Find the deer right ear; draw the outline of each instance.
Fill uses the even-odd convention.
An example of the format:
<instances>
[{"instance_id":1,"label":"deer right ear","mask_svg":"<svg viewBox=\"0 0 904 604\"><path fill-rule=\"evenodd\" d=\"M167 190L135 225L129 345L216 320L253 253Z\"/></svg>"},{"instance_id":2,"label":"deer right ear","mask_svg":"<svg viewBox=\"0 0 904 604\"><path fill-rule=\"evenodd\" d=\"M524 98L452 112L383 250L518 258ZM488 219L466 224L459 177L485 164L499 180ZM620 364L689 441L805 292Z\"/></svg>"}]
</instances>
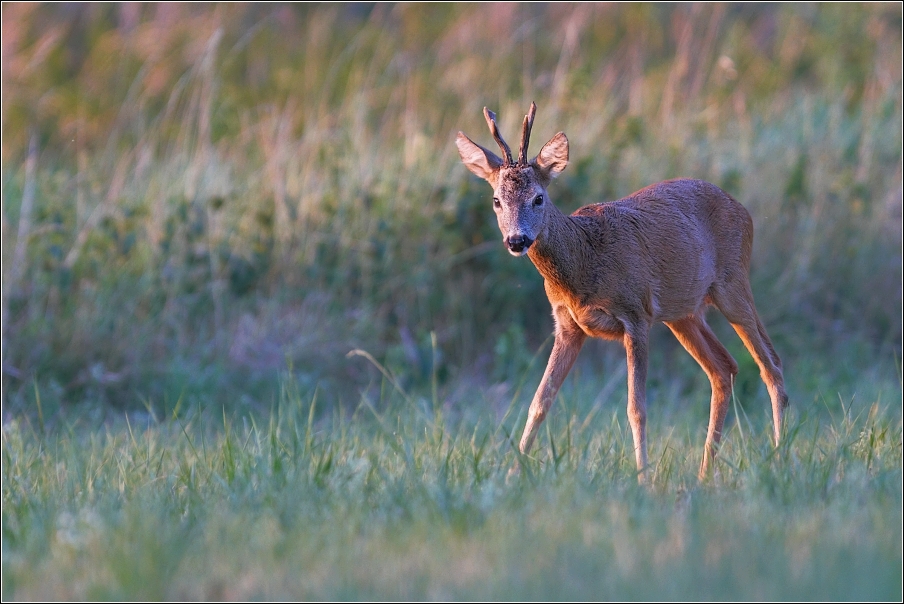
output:
<instances>
[{"instance_id":1,"label":"deer right ear","mask_svg":"<svg viewBox=\"0 0 904 604\"><path fill-rule=\"evenodd\" d=\"M477 176L486 180L494 186L495 177L503 163L501 158L490 151L475 143L461 132L459 132L456 138L456 142L461 160L470 171Z\"/></svg>"},{"instance_id":2,"label":"deer right ear","mask_svg":"<svg viewBox=\"0 0 904 604\"><path fill-rule=\"evenodd\" d=\"M544 172L548 178L554 178L565 169L568 163L569 155L569 144L567 138L563 132L559 132L543 146L536 158L531 163L537 168Z\"/></svg>"}]
</instances>

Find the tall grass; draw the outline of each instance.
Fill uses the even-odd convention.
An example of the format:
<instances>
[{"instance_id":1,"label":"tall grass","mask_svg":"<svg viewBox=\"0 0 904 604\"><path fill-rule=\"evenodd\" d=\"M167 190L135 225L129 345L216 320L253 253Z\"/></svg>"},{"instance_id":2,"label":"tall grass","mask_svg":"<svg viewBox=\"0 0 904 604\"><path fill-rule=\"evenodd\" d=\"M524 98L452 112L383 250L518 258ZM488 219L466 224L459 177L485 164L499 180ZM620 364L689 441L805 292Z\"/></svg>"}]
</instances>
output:
<instances>
[{"instance_id":1,"label":"tall grass","mask_svg":"<svg viewBox=\"0 0 904 604\"><path fill-rule=\"evenodd\" d=\"M563 210L624 195L651 182L682 175L712 180L748 206L756 222L753 281L761 313L787 363L792 387L807 397L867 371L891 383L901 348L901 11L896 5L728 6L491 5L211 6L125 5L4 5L3 272L4 402L9 408L34 409L36 387L47 408L85 400L134 405L141 399L164 411L208 394L268 407L276 372L291 365L301 383L330 400L351 402L377 375L366 363L344 357L351 348L366 348L410 386L436 378L454 392L458 379L492 376L506 382L550 332L548 308L536 271L502 252L485 188L460 167L452 142L457 129L481 139L483 105L497 109L504 133L514 133L530 100L538 101L537 141L563 129L571 140L572 162L550 194Z\"/></svg>"},{"instance_id":2,"label":"tall grass","mask_svg":"<svg viewBox=\"0 0 904 604\"><path fill-rule=\"evenodd\" d=\"M901 408L877 403L857 412L849 407L832 418L804 417L789 426L787 439L777 451L770 445L767 414L753 414L727 434L714 480L698 485L695 475L703 444L704 419L681 411L651 417L651 484L639 488L634 477L630 435L620 413L611 408L600 411L572 392L547 424L535 457L524 460L520 476L506 478L517 452L507 434L519 427L517 416L473 410L452 413L427 399L403 397L389 385L384 399L363 399L354 411L317 412L318 399L301 397L298 384L283 380L281 398L270 414L241 414L189 406L168 419L137 411L103 424L90 415L69 413L66 422L51 430L25 420L6 423L3 429L3 598L16 600L131 599L415 599L898 600L901 594Z\"/></svg>"}]
</instances>

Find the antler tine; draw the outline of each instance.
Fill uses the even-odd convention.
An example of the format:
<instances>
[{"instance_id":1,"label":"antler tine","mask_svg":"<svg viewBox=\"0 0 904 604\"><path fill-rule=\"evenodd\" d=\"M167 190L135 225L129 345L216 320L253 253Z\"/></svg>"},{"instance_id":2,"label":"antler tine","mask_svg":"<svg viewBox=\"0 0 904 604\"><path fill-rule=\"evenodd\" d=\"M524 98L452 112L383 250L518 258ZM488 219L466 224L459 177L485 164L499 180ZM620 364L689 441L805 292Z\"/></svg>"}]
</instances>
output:
<instances>
[{"instance_id":1,"label":"antler tine","mask_svg":"<svg viewBox=\"0 0 904 604\"><path fill-rule=\"evenodd\" d=\"M529 140L533 122L536 111L536 106L535 102L532 102L527 115L525 116L523 124L521 141L519 153L519 164L523 165L527 165L527 159Z\"/></svg>"},{"instance_id":2,"label":"antler tine","mask_svg":"<svg viewBox=\"0 0 904 604\"><path fill-rule=\"evenodd\" d=\"M511 151L509 147L500 134L496 122L496 114L484 107L484 115L493 136L503 153L504 157L503 156L504 165L511 165L513 162Z\"/></svg>"}]
</instances>

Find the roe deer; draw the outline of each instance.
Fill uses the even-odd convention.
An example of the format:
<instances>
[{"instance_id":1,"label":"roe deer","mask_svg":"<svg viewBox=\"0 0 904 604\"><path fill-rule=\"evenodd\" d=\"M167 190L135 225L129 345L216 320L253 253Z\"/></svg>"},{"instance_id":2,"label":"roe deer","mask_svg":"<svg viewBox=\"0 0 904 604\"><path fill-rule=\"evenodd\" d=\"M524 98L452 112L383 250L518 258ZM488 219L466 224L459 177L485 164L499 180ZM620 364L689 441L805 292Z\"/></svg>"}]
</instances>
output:
<instances>
[{"instance_id":1,"label":"roe deer","mask_svg":"<svg viewBox=\"0 0 904 604\"><path fill-rule=\"evenodd\" d=\"M538 430L587 336L622 341L627 351L628 379L628 417L632 432L639 481L643 481L647 463L645 386L648 360L648 335L654 321L664 322L709 377L712 389L710 417L700 475L703 480L711 467L721 436L738 365L704 320L706 307L713 304L725 315L757 363L771 399L775 442L780 440L784 407L788 405L780 360L756 311L748 277L753 235L753 223L747 209L719 188L701 180L679 179L656 183L615 202L590 204L565 217L550 201L546 187L567 167L569 153L568 140L562 131L551 138L532 161L527 159L528 143L536 109L534 102L524 120L517 164L500 134L493 113L483 108L492 135L504 154L502 159L459 132L455 141L463 164L473 173L489 182L494 191L493 204L505 245L513 256L527 255L542 275L555 323L555 339L546 370L530 407L519 450L528 454Z\"/></svg>"}]
</instances>

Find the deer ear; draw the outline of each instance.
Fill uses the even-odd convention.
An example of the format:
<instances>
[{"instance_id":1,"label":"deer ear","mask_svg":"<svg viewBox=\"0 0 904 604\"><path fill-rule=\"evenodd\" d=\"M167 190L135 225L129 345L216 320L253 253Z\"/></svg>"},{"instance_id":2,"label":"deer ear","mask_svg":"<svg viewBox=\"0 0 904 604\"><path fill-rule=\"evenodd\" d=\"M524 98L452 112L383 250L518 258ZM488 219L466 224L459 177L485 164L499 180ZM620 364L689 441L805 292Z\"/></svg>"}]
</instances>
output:
<instances>
[{"instance_id":1,"label":"deer ear","mask_svg":"<svg viewBox=\"0 0 904 604\"><path fill-rule=\"evenodd\" d=\"M547 177L551 178L555 177L564 170L568 163L569 153L569 146L567 138L563 132L559 132L544 145L535 159L531 163L536 168L542 171Z\"/></svg>"},{"instance_id":2,"label":"deer ear","mask_svg":"<svg viewBox=\"0 0 904 604\"><path fill-rule=\"evenodd\" d=\"M456 142L461 160L464 164L473 174L490 182L495 181L495 176L503 162L497 155L470 140L470 139L461 132L459 132L456 138Z\"/></svg>"}]
</instances>

